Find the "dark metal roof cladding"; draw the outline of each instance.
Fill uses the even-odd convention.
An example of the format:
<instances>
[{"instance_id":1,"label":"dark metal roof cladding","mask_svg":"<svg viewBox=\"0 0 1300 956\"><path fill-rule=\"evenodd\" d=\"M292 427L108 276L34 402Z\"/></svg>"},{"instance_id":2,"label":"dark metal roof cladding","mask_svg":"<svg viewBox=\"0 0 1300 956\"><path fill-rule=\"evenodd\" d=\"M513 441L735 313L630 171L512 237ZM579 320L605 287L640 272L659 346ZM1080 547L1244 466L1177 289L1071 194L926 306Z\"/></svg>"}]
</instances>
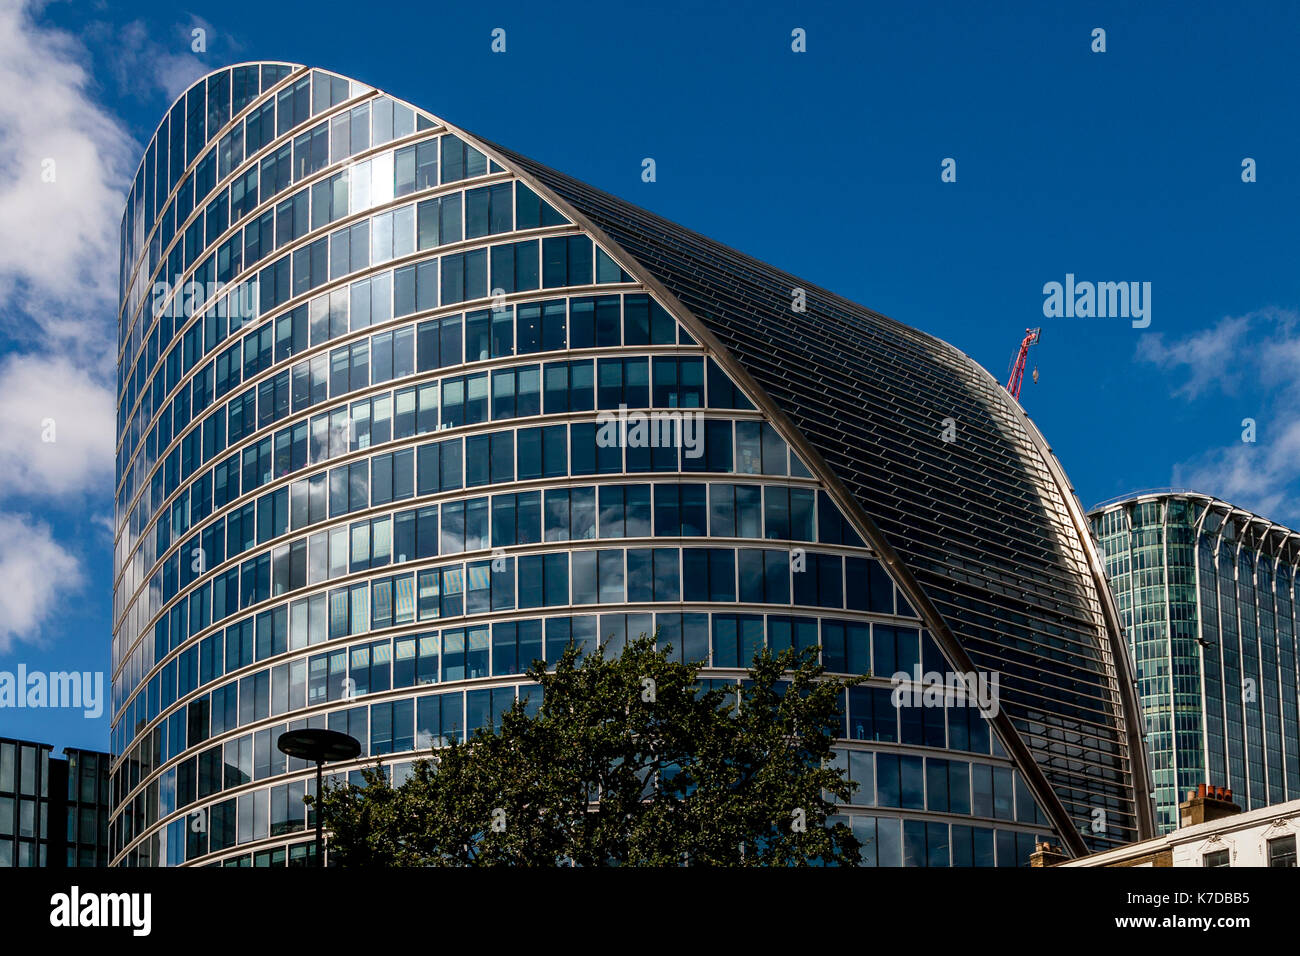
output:
<instances>
[{"instance_id":1,"label":"dark metal roof cladding","mask_svg":"<svg viewBox=\"0 0 1300 956\"><path fill-rule=\"evenodd\" d=\"M1141 725L1118 622L1081 509L1050 449L1014 401L982 367L953 347L510 151L482 143L605 242L631 272L659 293L742 384L760 392L760 405L784 430L834 492L876 548L902 563L893 570L922 592L917 602L954 665L1000 672L1002 707L1015 731L999 724L1011 755L1042 770L1028 775L1049 811L1074 852L1105 848L1153 833ZM944 418L957 420L957 441L941 441ZM790 308L796 287L806 290L806 312Z\"/></svg>"}]
</instances>

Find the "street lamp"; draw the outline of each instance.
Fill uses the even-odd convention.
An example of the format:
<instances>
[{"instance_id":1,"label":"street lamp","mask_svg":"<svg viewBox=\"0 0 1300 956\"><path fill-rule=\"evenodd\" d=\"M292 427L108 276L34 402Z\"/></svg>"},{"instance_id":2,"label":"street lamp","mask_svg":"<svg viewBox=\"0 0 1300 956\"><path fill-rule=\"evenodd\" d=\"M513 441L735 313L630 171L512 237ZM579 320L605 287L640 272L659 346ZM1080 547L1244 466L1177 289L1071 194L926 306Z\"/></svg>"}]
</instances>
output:
<instances>
[{"instance_id":1,"label":"street lamp","mask_svg":"<svg viewBox=\"0 0 1300 956\"><path fill-rule=\"evenodd\" d=\"M355 759L361 752L361 744L357 739L344 733L323 729L309 729L285 732L277 740L277 749L288 755L316 763L316 799L315 803L316 831L315 842L317 866L324 867L323 846L322 779L323 762Z\"/></svg>"}]
</instances>

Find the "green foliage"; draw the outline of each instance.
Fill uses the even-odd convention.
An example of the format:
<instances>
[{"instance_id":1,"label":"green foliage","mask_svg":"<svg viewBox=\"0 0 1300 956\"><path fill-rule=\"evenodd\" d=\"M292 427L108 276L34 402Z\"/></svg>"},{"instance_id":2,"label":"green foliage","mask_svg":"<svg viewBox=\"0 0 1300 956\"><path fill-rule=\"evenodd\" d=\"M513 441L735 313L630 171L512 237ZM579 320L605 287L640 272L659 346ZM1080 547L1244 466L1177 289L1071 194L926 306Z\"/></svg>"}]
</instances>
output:
<instances>
[{"instance_id":1,"label":"green foliage","mask_svg":"<svg viewBox=\"0 0 1300 956\"><path fill-rule=\"evenodd\" d=\"M827 830L826 817L855 787L829 759L839 724L843 688L862 679L826 679L813 651L757 654L743 686L703 690L696 666L677 663L645 635L608 659L603 646L581 660L572 646L549 672L539 660L526 672L543 694L539 712L529 716L521 699L503 716L499 733L486 728L415 763L411 777L394 788L383 770L365 770L366 787L328 787L322 800L333 862L345 866L509 865L798 865L858 862L859 843L843 823Z\"/></svg>"}]
</instances>

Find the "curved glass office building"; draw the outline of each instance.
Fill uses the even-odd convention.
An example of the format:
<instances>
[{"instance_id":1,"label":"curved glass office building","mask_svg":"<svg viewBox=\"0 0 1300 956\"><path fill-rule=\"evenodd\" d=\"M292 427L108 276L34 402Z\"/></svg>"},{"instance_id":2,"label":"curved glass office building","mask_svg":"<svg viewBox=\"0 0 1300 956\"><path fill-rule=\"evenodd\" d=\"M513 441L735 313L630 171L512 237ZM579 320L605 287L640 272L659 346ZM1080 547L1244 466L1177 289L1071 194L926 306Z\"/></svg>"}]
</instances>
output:
<instances>
[{"instance_id":1,"label":"curved glass office building","mask_svg":"<svg viewBox=\"0 0 1300 956\"><path fill-rule=\"evenodd\" d=\"M1203 783L1232 788L1234 801L1250 810L1300 797L1300 721L1297 714L1297 608L1300 604L1300 534L1214 497L1193 492L1170 491L1143 494L1093 509L1090 516L1126 629L1138 681L1152 771L1158 827L1164 833L1176 828L1181 797Z\"/></svg>"},{"instance_id":2,"label":"curved glass office building","mask_svg":"<svg viewBox=\"0 0 1300 956\"><path fill-rule=\"evenodd\" d=\"M1118 623L1082 511L1051 451L1019 407L985 371L956 349L509 152L367 86L320 70L266 62L219 71L194 85L165 115L137 173L122 225L111 855L118 865L295 865L309 860L308 768L273 745L285 729L328 725L361 739L364 756L338 773L383 760L400 779L419 753L491 723L518 695L528 662L554 659L565 646L654 633L716 681L736 681L756 647L818 646L830 671L877 675L848 694L840 757L860 789L844 809L874 865L1020 865L1044 837L1075 855L1151 834L1144 754ZM927 674L970 673L998 695L987 716L957 697L892 694L898 671L923 685Z\"/></svg>"}]
</instances>

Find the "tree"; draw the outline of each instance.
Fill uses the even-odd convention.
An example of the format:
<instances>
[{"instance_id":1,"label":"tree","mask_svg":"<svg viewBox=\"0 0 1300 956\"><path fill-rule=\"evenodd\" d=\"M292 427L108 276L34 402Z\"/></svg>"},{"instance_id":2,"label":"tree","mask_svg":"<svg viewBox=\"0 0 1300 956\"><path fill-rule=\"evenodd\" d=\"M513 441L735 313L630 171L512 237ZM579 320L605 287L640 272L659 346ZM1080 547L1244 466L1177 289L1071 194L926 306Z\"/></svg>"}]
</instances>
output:
<instances>
[{"instance_id":1,"label":"tree","mask_svg":"<svg viewBox=\"0 0 1300 956\"><path fill-rule=\"evenodd\" d=\"M512 865L765 865L856 864L860 845L843 822L827 829L826 818L856 787L831 760L831 746L840 726L842 689L864 678L827 679L813 649L776 653L761 649L741 686L703 688L696 665L672 662L670 649L643 635L610 658L604 645L584 658L571 646L551 670L536 660L526 674L538 685L523 692L542 696L532 715L522 697L502 718L499 732L482 727L465 743L456 742L415 763L410 778L395 788L382 768L363 770L365 786L327 786L322 801L332 860L342 866Z\"/></svg>"}]
</instances>

